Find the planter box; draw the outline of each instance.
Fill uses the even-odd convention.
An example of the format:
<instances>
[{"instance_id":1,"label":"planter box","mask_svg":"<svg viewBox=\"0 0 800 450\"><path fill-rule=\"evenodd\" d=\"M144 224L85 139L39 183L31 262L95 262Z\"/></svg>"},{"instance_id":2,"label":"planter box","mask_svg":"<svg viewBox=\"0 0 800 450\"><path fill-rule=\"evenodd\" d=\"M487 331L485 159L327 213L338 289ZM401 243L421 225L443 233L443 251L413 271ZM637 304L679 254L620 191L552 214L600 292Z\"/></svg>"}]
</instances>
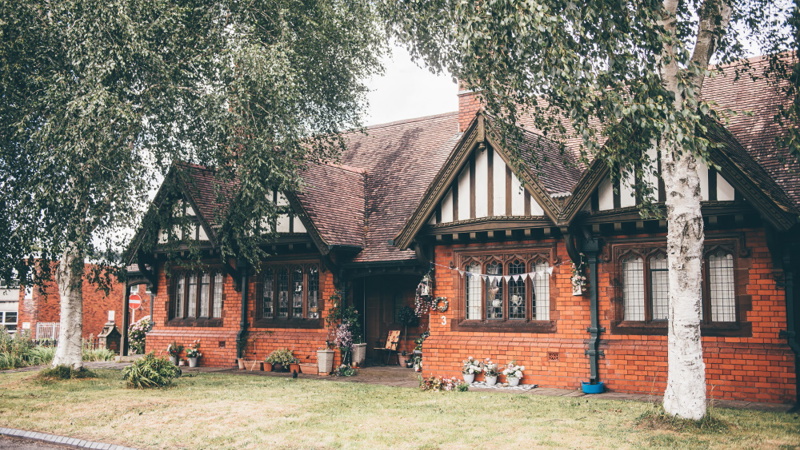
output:
<instances>
[{"instance_id":1,"label":"planter box","mask_svg":"<svg viewBox=\"0 0 800 450\"><path fill-rule=\"evenodd\" d=\"M258 360L240 360L239 366L245 370L250 371L262 371L262 361Z\"/></svg>"},{"instance_id":2,"label":"planter box","mask_svg":"<svg viewBox=\"0 0 800 450\"><path fill-rule=\"evenodd\" d=\"M317 350L318 364L318 370L319 374L323 374L327 375L333 371L334 356L335 356L334 350Z\"/></svg>"},{"instance_id":3,"label":"planter box","mask_svg":"<svg viewBox=\"0 0 800 450\"><path fill-rule=\"evenodd\" d=\"M319 371L318 370L317 364L307 363L300 363L300 373L311 374L315 374Z\"/></svg>"}]
</instances>

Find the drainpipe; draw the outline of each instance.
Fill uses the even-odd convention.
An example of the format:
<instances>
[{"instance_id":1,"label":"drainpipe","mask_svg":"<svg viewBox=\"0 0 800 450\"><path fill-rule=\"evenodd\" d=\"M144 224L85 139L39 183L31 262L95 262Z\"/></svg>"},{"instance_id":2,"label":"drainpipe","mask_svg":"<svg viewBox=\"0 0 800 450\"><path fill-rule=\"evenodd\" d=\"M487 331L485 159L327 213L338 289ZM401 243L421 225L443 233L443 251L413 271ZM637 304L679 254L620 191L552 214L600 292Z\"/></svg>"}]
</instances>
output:
<instances>
[{"instance_id":1,"label":"drainpipe","mask_svg":"<svg viewBox=\"0 0 800 450\"><path fill-rule=\"evenodd\" d=\"M600 243L598 239L588 239L584 242L583 249L584 253L587 257L587 261L589 268L590 321L590 326L586 329L590 335L589 344L585 354L589 357L590 365L590 383L595 384L599 383L598 364L599 357L604 355L603 351L599 349L600 339L600 333L607 331L599 325L598 274L598 257L600 249Z\"/></svg>"},{"instance_id":2,"label":"drainpipe","mask_svg":"<svg viewBox=\"0 0 800 450\"><path fill-rule=\"evenodd\" d=\"M248 286L248 269L247 262L243 260L237 260L237 265L238 271L241 277L241 311L239 329L236 340L237 342L237 358L246 358L244 354L246 346L248 321L247 320L247 308Z\"/></svg>"}]
</instances>

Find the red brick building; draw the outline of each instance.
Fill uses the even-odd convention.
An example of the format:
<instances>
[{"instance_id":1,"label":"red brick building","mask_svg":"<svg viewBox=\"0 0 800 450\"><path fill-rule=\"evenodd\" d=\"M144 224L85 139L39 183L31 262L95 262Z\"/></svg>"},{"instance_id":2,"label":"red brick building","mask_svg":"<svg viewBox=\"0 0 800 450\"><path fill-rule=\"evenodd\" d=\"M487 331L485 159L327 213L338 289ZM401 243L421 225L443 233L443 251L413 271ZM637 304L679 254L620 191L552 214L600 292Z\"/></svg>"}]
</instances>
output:
<instances>
[{"instance_id":1,"label":"red brick building","mask_svg":"<svg viewBox=\"0 0 800 450\"><path fill-rule=\"evenodd\" d=\"M220 259L215 251L219 212L227 207L214 192L232 192L239 186L217 180L212 168L177 163L153 205L178 209L191 224L190 235L203 251L206 268L165 270L165 254L142 252L144 238L164 234L142 229L128 251L136 269L132 282L147 281L152 287L155 328L148 334L148 349L163 353L170 341L187 344L201 338L203 365L230 366L240 357L261 359L276 348L289 347L303 362L313 362L329 336L324 321L336 290L360 311L369 348L397 328L396 311L403 306L414 306L415 290L422 276L432 269L436 308L418 329L410 330L401 348L409 351L421 330L431 331L423 347L424 374L456 376L467 356L526 365L524 381L545 387L578 388L581 381L602 381L610 391L662 394L666 384L667 283L665 221L641 219L637 195L599 160L584 168L572 155L564 162L556 145L528 127L519 142L504 141L470 92L461 92L460 112L374 126L365 134L350 134L341 165L308 165L303 192L275 193L274 200L288 209L277 226L282 237L267 250L273 255L255 269ZM791 403L796 400L800 290L797 285L800 262L800 167L775 140L784 131L772 121L783 97L764 81L738 80L729 75L710 79L705 86L708 100L735 111L754 113L734 115L727 125L709 124L708 138L721 145L711 150L711 164L700 163L705 231L702 333L709 397ZM589 281L583 289L573 289L573 263ZM510 163L513 144L525 160L521 167ZM653 200L664 201L664 188L660 185ZM534 164L534 155L548 157L540 167Z\"/></svg>"},{"instance_id":2,"label":"red brick building","mask_svg":"<svg viewBox=\"0 0 800 450\"><path fill-rule=\"evenodd\" d=\"M29 330L33 339L57 339L60 319L60 295L55 281L48 281L41 288L37 287L30 289L20 289L19 296L18 319L18 328ZM120 327L123 319L123 296L125 292L124 284L115 280L108 292L98 288L85 277L82 288L83 302L83 326L82 335L84 339L96 338L102 331L109 318L109 312L113 312L115 323ZM137 286L132 289L141 296L143 303L140 311L136 311L136 320L149 313L149 304L150 294L145 292L146 286ZM86 263L85 270L87 274L94 266Z\"/></svg>"}]
</instances>

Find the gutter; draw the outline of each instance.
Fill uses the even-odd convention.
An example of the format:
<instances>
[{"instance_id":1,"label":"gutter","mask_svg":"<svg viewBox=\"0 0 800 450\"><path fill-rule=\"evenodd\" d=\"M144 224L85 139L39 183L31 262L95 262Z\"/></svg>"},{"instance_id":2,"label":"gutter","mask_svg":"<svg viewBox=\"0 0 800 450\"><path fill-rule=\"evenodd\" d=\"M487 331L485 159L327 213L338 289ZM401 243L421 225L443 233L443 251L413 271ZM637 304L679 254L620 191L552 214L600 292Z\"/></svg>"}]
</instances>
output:
<instances>
[{"instance_id":1,"label":"gutter","mask_svg":"<svg viewBox=\"0 0 800 450\"><path fill-rule=\"evenodd\" d=\"M600 339L600 334L606 331L599 323L598 276L598 257L600 249L599 240L595 239L591 239L586 241L583 246L589 268L590 321L590 326L586 329L590 335L589 344L585 354L589 357L590 363L590 384L593 385L599 383L598 364L599 357L604 355L603 351L599 349Z\"/></svg>"},{"instance_id":2,"label":"gutter","mask_svg":"<svg viewBox=\"0 0 800 450\"><path fill-rule=\"evenodd\" d=\"M800 281L795 277L798 263L800 265L800 243L795 242L790 244L782 256L781 261L784 274L784 281L786 308L786 330L781 330L779 336L786 339L789 346L795 356L795 378L796 382L795 395L795 404L789 411L790 413L800 411L800 289L797 289L796 282Z\"/></svg>"}]
</instances>

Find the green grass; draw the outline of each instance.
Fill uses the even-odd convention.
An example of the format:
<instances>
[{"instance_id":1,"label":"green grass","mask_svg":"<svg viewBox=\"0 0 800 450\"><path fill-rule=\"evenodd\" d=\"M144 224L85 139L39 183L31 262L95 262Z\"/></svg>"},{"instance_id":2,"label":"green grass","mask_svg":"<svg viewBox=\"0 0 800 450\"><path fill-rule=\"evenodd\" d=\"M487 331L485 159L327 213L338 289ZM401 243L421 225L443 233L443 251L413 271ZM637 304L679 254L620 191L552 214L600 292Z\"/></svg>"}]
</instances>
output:
<instances>
[{"instance_id":1,"label":"green grass","mask_svg":"<svg viewBox=\"0 0 800 450\"><path fill-rule=\"evenodd\" d=\"M435 393L403 388L316 380L206 373L179 378L172 388L147 390L125 389L120 371L96 370L97 378L42 383L35 373L0 373L0 425L143 448L413 448L418 449L495 447L520 448L795 448L800 442L800 419L795 415L743 410L712 409L712 420L705 426L689 426L659 417L658 408L651 404L586 398L568 398L491 392Z\"/></svg>"}]
</instances>

